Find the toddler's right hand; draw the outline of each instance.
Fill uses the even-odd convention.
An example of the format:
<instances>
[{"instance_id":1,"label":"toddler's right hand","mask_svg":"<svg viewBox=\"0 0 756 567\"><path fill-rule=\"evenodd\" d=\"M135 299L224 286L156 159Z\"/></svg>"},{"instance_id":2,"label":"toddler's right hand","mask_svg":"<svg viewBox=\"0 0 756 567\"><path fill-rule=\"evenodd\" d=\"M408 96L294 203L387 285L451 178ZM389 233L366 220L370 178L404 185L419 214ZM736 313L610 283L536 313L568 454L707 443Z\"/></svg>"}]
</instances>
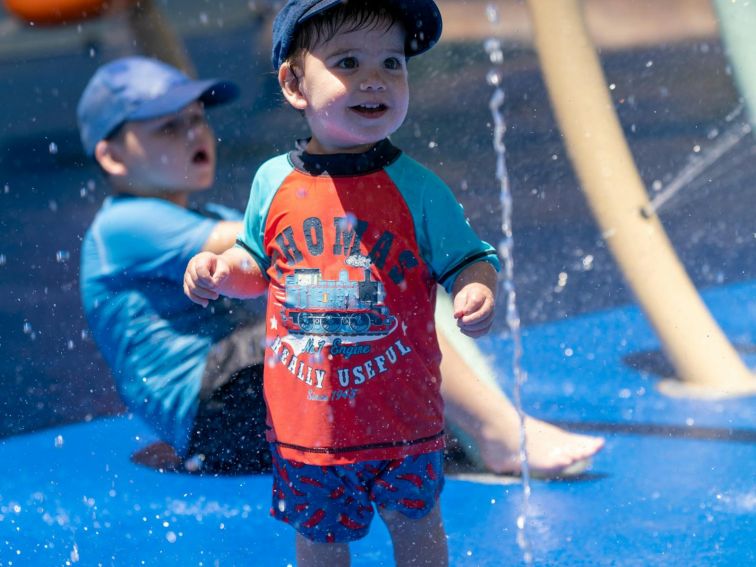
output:
<instances>
[{"instance_id":1,"label":"toddler's right hand","mask_svg":"<svg viewBox=\"0 0 756 567\"><path fill-rule=\"evenodd\" d=\"M210 300L216 300L222 292L222 285L230 273L230 267L222 256L209 252L202 252L191 259L185 272L184 279L184 292L190 300L204 307L208 305Z\"/></svg>"}]
</instances>

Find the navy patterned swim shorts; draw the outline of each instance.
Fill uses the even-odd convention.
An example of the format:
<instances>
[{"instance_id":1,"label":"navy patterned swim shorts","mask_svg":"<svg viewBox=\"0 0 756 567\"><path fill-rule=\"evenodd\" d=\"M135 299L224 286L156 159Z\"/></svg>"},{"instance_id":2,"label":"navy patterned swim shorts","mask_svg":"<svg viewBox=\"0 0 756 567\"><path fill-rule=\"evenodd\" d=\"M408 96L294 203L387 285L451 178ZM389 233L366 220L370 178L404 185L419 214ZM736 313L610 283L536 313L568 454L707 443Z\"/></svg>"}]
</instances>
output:
<instances>
[{"instance_id":1,"label":"navy patterned swim shorts","mask_svg":"<svg viewBox=\"0 0 756 567\"><path fill-rule=\"evenodd\" d=\"M396 511L412 519L420 519L429 513L435 505L444 484L443 467L443 450L394 460L376 460L336 466L316 466L283 459L273 444L271 450L273 465L273 497L271 515L295 528L300 534L311 541L327 543L342 543L360 539L368 533L370 523L374 515L374 504L381 509Z\"/></svg>"}]
</instances>

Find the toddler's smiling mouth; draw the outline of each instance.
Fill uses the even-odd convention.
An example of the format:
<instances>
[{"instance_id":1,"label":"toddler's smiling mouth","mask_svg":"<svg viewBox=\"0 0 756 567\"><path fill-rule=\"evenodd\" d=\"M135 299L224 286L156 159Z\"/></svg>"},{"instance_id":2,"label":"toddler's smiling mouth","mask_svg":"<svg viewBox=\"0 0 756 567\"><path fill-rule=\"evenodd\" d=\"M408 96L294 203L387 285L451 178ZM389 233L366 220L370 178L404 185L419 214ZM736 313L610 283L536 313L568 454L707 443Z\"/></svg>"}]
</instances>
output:
<instances>
[{"instance_id":1,"label":"toddler's smiling mouth","mask_svg":"<svg viewBox=\"0 0 756 567\"><path fill-rule=\"evenodd\" d=\"M381 115L386 112L388 108L385 104L379 103L363 103L365 104L354 105L349 108L358 114L369 117L373 117Z\"/></svg>"}]
</instances>

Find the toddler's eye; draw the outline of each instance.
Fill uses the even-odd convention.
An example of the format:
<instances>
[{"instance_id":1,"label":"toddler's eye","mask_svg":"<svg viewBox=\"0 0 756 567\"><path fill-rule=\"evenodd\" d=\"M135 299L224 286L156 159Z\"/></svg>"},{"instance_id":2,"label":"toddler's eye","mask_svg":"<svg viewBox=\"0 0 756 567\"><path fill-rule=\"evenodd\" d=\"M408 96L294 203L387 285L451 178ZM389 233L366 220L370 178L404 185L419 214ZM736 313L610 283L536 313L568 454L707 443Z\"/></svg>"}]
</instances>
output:
<instances>
[{"instance_id":1,"label":"toddler's eye","mask_svg":"<svg viewBox=\"0 0 756 567\"><path fill-rule=\"evenodd\" d=\"M391 57L385 60L384 65L387 69L392 70L398 70L402 68L402 62L399 58L395 57Z\"/></svg>"},{"instance_id":2,"label":"toddler's eye","mask_svg":"<svg viewBox=\"0 0 756 567\"><path fill-rule=\"evenodd\" d=\"M354 57L345 57L338 61L337 66L343 69L354 69L358 67L358 60Z\"/></svg>"}]
</instances>

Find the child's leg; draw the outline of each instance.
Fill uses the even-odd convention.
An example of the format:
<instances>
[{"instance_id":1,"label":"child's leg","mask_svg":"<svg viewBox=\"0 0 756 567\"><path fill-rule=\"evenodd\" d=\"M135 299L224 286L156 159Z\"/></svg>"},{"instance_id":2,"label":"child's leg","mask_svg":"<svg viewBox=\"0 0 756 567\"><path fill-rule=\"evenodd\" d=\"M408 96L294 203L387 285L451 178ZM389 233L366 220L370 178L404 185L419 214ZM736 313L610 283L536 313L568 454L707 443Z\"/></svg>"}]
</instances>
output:
<instances>
[{"instance_id":1,"label":"child's leg","mask_svg":"<svg viewBox=\"0 0 756 567\"><path fill-rule=\"evenodd\" d=\"M297 567L350 567L350 554L349 545L345 543L324 543L314 542L297 533L296 536L296 545Z\"/></svg>"},{"instance_id":2,"label":"child's leg","mask_svg":"<svg viewBox=\"0 0 756 567\"><path fill-rule=\"evenodd\" d=\"M385 509L379 510L380 514L387 526L393 542L395 562L398 567L410 566L415 567L424 565L436 567L448 567L448 552L446 536L440 510L440 502L436 501L435 505L429 513L420 519L411 519L399 512Z\"/></svg>"}]
</instances>

